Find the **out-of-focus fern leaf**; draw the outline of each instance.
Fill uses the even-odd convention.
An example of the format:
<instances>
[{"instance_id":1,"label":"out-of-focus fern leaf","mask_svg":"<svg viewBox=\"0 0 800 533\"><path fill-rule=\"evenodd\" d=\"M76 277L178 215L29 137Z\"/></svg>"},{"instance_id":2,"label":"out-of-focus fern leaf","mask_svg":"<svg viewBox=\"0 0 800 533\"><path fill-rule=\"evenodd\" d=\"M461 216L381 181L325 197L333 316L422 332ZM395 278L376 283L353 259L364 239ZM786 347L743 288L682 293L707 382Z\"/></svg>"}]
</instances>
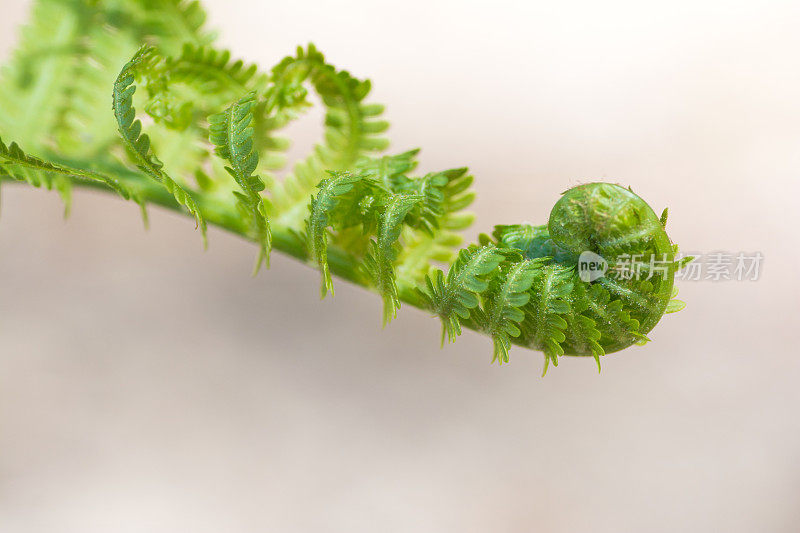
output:
<instances>
[{"instance_id":1,"label":"out-of-focus fern leaf","mask_svg":"<svg viewBox=\"0 0 800 533\"><path fill-rule=\"evenodd\" d=\"M82 3L78 5L57 0L43 0L35 3L30 23L23 28L21 41L10 63L4 67L0 91L0 133L11 135L30 150L40 152L46 147L62 107L68 100L67 96L71 82L74 77L76 63L72 57L82 49L81 43L87 24L95 10L92 6Z\"/></svg>"},{"instance_id":2,"label":"out-of-focus fern leaf","mask_svg":"<svg viewBox=\"0 0 800 533\"><path fill-rule=\"evenodd\" d=\"M288 107L297 110L305 101L304 81L308 80L320 96L327 109L325 120L325 143L316 146L312 155L295 166L294 171L274 190L273 201L276 222L283 226L297 226L307 215L307 199L322 178L326 170L338 171L351 170L363 155L385 149L389 143L381 135L388 127L388 123L377 118L383 111L382 106L370 105L363 103L371 88L370 82L358 80L345 71L339 71L325 62L325 58L312 44L306 49L298 48L296 57L288 57L273 69L272 78L274 85L270 95L270 107L278 111Z\"/></svg>"},{"instance_id":3,"label":"out-of-focus fern leaf","mask_svg":"<svg viewBox=\"0 0 800 533\"><path fill-rule=\"evenodd\" d=\"M121 26L128 26L139 42L154 42L166 55L173 56L179 54L184 44L189 43L195 46L202 46L210 44L215 36L205 28L207 16L200 2L196 0L100 0L104 5L105 10L114 16L114 20Z\"/></svg>"},{"instance_id":4,"label":"out-of-focus fern leaf","mask_svg":"<svg viewBox=\"0 0 800 533\"><path fill-rule=\"evenodd\" d=\"M60 149L102 165L105 161L112 162L108 148L116 140L111 127L113 118L107 113L107 89L114 80L115 72L144 41L155 43L167 53L179 53L185 42L200 46L210 44L212 36L202 28L205 15L199 3L180 0L94 0L90 1L36 0L30 22L23 30L21 42L11 62L3 68L3 75L0 81L0 132L11 135L29 149L41 153L53 143Z\"/></svg>"},{"instance_id":5,"label":"out-of-focus fern leaf","mask_svg":"<svg viewBox=\"0 0 800 533\"><path fill-rule=\"evenodd\" d=\"M387 190L402 191L402 181L408 181L407 174L415 169L417 165L416 157L419 153L419 148L395 155L388 155L376 158L368 157L363 158L355 165L361 174L374 180L379 183Z\"/></svg>"},{"instance_id":6,"label":"out-of-focus fern leaf","mask_svg":"<svg viewBox=\"0 0 800 533\"><path fill-rule=\"evenodd\" d=\"M478 247L473 245L460 251L457 259L450 268L446 277L441 270L437 269L430 275L426 276L426 291L420 291L420 295L427 304L442 320L442 345L447 337L452 343L461 333L461 320L469 320L471 311L479 305L479 295L488 289L489 283L485 277L494 271L504 259L499 249L492 245Z\"/></svg>"},{"instance_id":7,"label":"out-of-focus fern leaf","mask_svg":"<svg viewBox=\"0 0 800 533\"><path fill-rule=\"evenodd\" d=\"M112 160L110 153L113 148L119 146L120 141L115 132L114 115L108 112L108 89L114 83L117 69L129 59L138 46L125 32L106 23L99 12L94 17L89 19L85 25L85 40L81 41L81 50L71 58L74 62L73 72L65 88L65 94L58 108L56 122L52 131L59 152L100 163Z\"/></svg>"},{"instance_id":8,"label":"out-of-focus fern leaf","mask_svg":"<svg viewBox=\"0 0 800 533\"><path fill-rule=\"evenodd\" d=\"M217 155L229 162L231 166L224 168L240 186L244 193L236 193L240 206L250 219L254 236L260 244L260 251L255 269L258 270L262 262L269 264L269 254L272 243L271 231L263 198L261 193L265 188L264 182L254 173L258 165L258 154L254 151L253 108L256 102L255 95L251 93L229 106L225 112L209 117L210 139L215 146Z\"/></svg>"},{"instance_id":9,"label":"out-of-focus fern leaf","mask_svg":"<svg viewBox=\"0 0 800 533\"><path fill-rule=\"evenodd\" d=\"M686 303L681 300L675 299L678 293L678 287L673 287L671 298L666 307L665 313L674 313L682 310L686 307Z\"/></svg>"},{"instance_id":10,"label":"out-of-focus fern leaf","mask_svg":"<svg viewBox=\"0 0 800 533\"><path fill-rule=\"evenodd\" d=\"M241 60L232 61L230 52L226 50L218 50L209 46L197 47L187 42L179 56L173 58L169 57L158 66L158 71L149 79L147 88L151 95L151 99L146 110L156 121L162 121L170 128L181 130L198 120L203 120L214 111L245 94L252 92L261 93L266 89L268 78L265 74L259 74L256 65L247 65Z\"/></svg>"},{"instance_id":11,"label":"out-of-focus fern leaf","mask_svg":"<svg viewBox=\"0 0 800 533\"><path fill-rule=\"evenodd\" d=\"M178 203L186 208L194 216L206 242L206 223L194 199L176 182L163 170L163 165L152 152L149 138L142 130L142 122L136 118L136 111L133 105L133 96L136 91L135 78L137 71L146 71L154 65L159 59L153 47L145 46L136 53L129 63L124 66L114 85L113 96L113 108L119 132L126 147L139 168L152 178L163 185L173 196Z\"/></svg>"}]
</instances>

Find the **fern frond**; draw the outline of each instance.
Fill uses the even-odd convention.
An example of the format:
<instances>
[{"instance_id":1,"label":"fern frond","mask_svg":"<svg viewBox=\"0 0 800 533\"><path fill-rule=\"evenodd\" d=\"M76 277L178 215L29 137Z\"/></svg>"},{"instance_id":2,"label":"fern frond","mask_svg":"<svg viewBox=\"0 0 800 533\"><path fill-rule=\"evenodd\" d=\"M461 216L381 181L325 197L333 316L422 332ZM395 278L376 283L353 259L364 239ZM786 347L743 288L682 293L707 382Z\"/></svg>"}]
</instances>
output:
<instances>
[{"instance_id":1,"label":"fern frond","mask_svg":"<svg viewBox=\"0 0 800 533\"><path fill-rule=\"evenodd\" d=\"M186 43L181 54L177 58L167 57L150 67L145 80L148 100L144 108L155 123L149 134L153 146L157 146L160 159L176 178L184 183L202 173L210 178L205 183L204 192L226 197L237 187L218 160L209 160L208 144L204 142L208 137L208 117L217 113L244 94L263 90L266 85L266 76L257 74L256 66L245 66L242 61L231 61L229 51L215 49L209 46L199 47ZM253 112L253 125L257 130L263 121L263 104L259 104ZM204 172L211 169L211 177ZM256 151L261 151L261 146L256 146Z\"/></svg>"},{"instance_id":2,"label":"fern frond","mask_svg":"<svg viewBox=\"0 0 800 533\"><path fill-rule=\"evenodd\" d=\"M462 237L457 232L466 228L472 223L474 216L462 211L474 201L474 193L468 190L474 178L464 168L429 174L422 178L411 180L401 185L400 191L424 195L425 200L414 224L418 231L407 231L404 236L405 244L401 252L397 269L398 278L415 284L427 274L432 262L451 262L455 255L454 250L462 243Z\"/></svg>"},{"instance_id":3,"label":"fern frond","mask_svg":"<svg viewBox=\"0 0 800 533\"><path fill-rule=\"evenodd\" d=\"M177 202L188 210L194 217L206 243L206 223L194 199L176 182L163 170L163 165L152 152L149 136L142 132L142 122L136 118L136 111L133 104L133 96L136 91L135 78L137 71L145 71L153 65L159 59L153 47L146 46L141 48L123 68L114 84L113 97L113 110L123 142L136 163L139 169L164 186L167 191L171 193Z\"/></svg>"},{"instance_id":4,"label":"fern frond","mask_svg":"<svg viewBox=\"0 0 800 533\"><path fill-rule=\"evenodd\" d=\"M196 87L200 86L204 93L220 98L231 92L264 91L268 82L268 76L259 72L255 64L246 65L242 60L232 60L230 50L220 50L207 46L198 47L190 43L185 43L180 55L175 58L170 58L166 61L165 68L173 82L178 80Z\"/></svg>"},{"instance_id":5,"label":"fern frond","mask_svg":"<svg viewBox=\"0 0 800 533\"><path fill-rule=\"evenodd\" d=\"M397 242L400 236L404 221L409 212L424 199L420 195L403 195L397 194L390 197L380 216L377 238L371 242L370 248L364 260L364 268L367 275L382 296L384 304L383 311L383 322L384 326L395 317L400 306L395 278L394 265L397 258L398 248Z\"/></svg>"},{"instance_id":6,"label":"fern frond","mask_svg":"<svg viewBox=\"0 0 800 533\"><path fill-rule=\"evenodd\" d=\"M564 317L567 323L566 336L566 344L570 346L573 352L590 355L595 359L599 372L601 368L600 357L605 355L605 351L600 342L603 335L597 326L597 322L584 314L589 308L589 302L587 298L587 284L582 282L577 276L573 274L573 290L570 296L570 310Z\"/></svg>"},{"instance_id":7,"label":"fern frond","mask_svg":"<svg viewBox=\"0 0 800 533\"><path fill-rule=\"evenodd\" d=\"M471 311L479 305L479 295L488 289L489 283L485 277L494 271L505 258L494 245L479 247L473 245L460 251L458 257L449 270L446 278L441 270L436 269L432 275L426 276L426 291L420 291L421 296L427 304L442 320L442 345L446 335L451 343L462 333L461 320L469 320Z\"/></svg>"},{"instance_id":8,"label":"fern frond","mask_svg":"<svg viewBox=\"0 0 800 533\"><path fill-rule=\"evenodd\" d=\"M14 142L7 146L0 137L0 174L8 176L18 181L24 181L35 187L43 186L48 189L55 187L69 187L69 182L54 182L54 178L58 176L98 182L108 186L126 200L136 199L136 192L115 178L90 170L78 169L59 164L46 161L26 153ZM67 189L62 189L61 194L65 195L69 194Z\"/></svg>"},{"instance_id":9,"label":"fern frond","mask_svg":"<svg viewBox=\"0 0 800 533\"><path fill-rule=\"evenodd\" d=\"M338 171L351 170L363 155L385 150L389 143L379 135L388 129L388 123L378 118L383 111L383 107L363 103L371 88L370 82L356 79L346 71L339 71L325 61L325 57L312 44L306 49L298 48L296 57L287 57L273 69L272 80L274 86L268 96L271 108L277 111L287 108L298 109L305 101L304 82L309 81L319 95L326 107L324 143L316 146L312 155L296 165L294 171L275 190L273 195L274 219L282 226L296 227L307 215L307 199L321 179L326 170Z\"/></svg>"},{"instance_id":10,"label":"fern frond","mask_svg":"<svg viewBox=\"0 0 800 533\"><path fill-rule=\"evenodd\" d=\"M273 248L320 266L322 295L333 292L333 274L378 291L383 299L383 325L395 317L401 301L430 310L442 320L442 340L454 341L465 326L492 335L495 361L506 362L512 343L545 352L545 370L562 355L593 356L599 364L599 357L642 341L664 314L683 307L673 291L674 275L686 262L674 260L677 249L665 232L666 209L660 218L631 189L594 182L569 189L554 206L547 224L498 226L493 234L457 252L463 230L473 219L464 210L473 202L472 177L464 167L413 177L418 150L380 157L387 146L382 106L366 103L371 83L332 67L313 45L284 60L267 76L240 61L233 61L229 52L212 48L199 2L186 0L38 0L34 19L0 84L0 134L12 136L36 157L0 140L0 182L15 180L59 191L68 208L73 185L107 187L143 206L148 202L191 213L205 237L207 221L258 242L257 270ZM281 182L269 172L283 166L288 142L276 133L308 108L310 89L316 90L326 107L324 141ZM590 252L615 269L633 255L641 260L646 279L615 279L606 275L584 283L576 271L582 253ZM146 135L136 113L137 105L154 120ZM113 84L113 113L103 118L108 87ZM163 56L147 45L128 60L142 42L158 46ZM446 274L433 266L438 262L452 262ZM199 189L188 190L192 178ZM117 77L111 69L123 64Z\"/></svg>"},{"instance_id":11,"label":"fern frond","mask_svg":"<svg viewBox=\"0 0 800 533\"><path fill-rule=\"evenodd\" d=\"M331 214L339 205L345 195L353 190L356 184L363 180L361 176L343 172L330 172L330 178L321 181L318 185L318 192L316 197L312 196L309 210L310 214L306 222L307 248L310 256L317 264L322 273L321 296L323 299L328 292L334 293L332 279L327 258L328 252L327 229L330 223Z\"/></svg>"},{"instance_id":12,"label":"fern frond","mask_svg":"<svg viewBox=\"0 0 800 533\"><path fill-rule=\"evenodd\" d=\"M631 344L647 338L639 332L640 322L631 316L631 312L626 308L622 300L612 299L609 291L600 284L594 283L587 291L587 300L589 314L597 324L602 325L607 338L600 340L608 344L622 340Z\"/></svg>"},{"instance_id":13,"label":"fern frond","mask_svg":"<svg viewBox=\"0 0 800 533\"><path fill-rule=\"evenodd\" d=\"M564 317L570 310L568 300L573 287L573 268L556 264L550 264L536 271L530 294L531 298L525 309L526 316L521 327L526 331L531 343L544 353L545 357L544 375L547 371L551 361L554 366L558 366L558 357L564 355L564 349L561 344L566 340L565 331L567 327L567 323Z\"/></svg>"},{"instance_id":14,"label":"fern frond","mask_svg":"<svg viewBox=\"0 0 800 533\"><path fill-rule=\"evenodd\" d=\"M386 155L378 158L366 157L363 158L355 165L361 174L379 183L387 190L393 190L397 192L403 192L402 180L407 180L406 175L415 169L418 164L416 158L420 151L419 149L415 149L400 154L392 155Z\"/></svg>"},{"instance_id":15,"label":"fern frond","mask_svg":"<svg viewBox=\"0 0 800 533\"><path fill-rule=\"evenodd\" d=\"M235 102L223 113L209 116L210 140L215 147L217 155L232 164L224 169L235 179L245 194L236 194L240 205L252 220L253 232L256 240L260 245L260 251L255 269L257 272L262 262L269 264L269 255L272 244L271 231L261 191L265 190L265 184L258 176L253 175L258 165L258 155L254 150L253 110L256 100L255 95L251 93Z\"/></svg>"},{"instance_id":16,"label":"fern frond","mask_svg":"<svg viewBox=\"0 0 800 533\"><path fill-rule=\"evenodd\" d=\"M500 271L494 278L480 310L480 316L476 317L476 322L492 337L494 347L493 362L497 360L500 364L509 362L508 354L511 344L511 339L521 336L520 323L525 319L524 307L529 301L531 296L529 291L545 261L544 259L514 259L501 265Z\"/></svg>"},{"instance_id":17,"label":"fern frond","mask_svg":"<svg viewBox=\"0 0 800 533\"><path fill-rule=\"evenodd\" d=\"M139 0L144 2L150 27L157 28L161 31L151 31L159 40L159 45L170 55L178 51L187 42L197 46L209 45L215 36L205 28L207 16L199 0Z\"/></svg>"},{"instance_id":18,"label":"fern frond","mask_svg":"<svg viewBox=\"0 0 800 533\"><path fill-rule=\"evenodd\" d=\"M145 110L158 122L163 122L171 129L183 130L199 121L203 121L213 112L239 98L242 94L263 92L267 88L268 76L260 73L255 65L247 65L241 60L232 61L229 50L219 50L209 46L198 47L186 42L180 55L176 57L168 57L158 65L148 80L147 88L151 98Z\"/></svg>"},{"instance_id":19,"label":"fern frond","mask_svg":"<svg viewBox=\"0 0 800 533\"><path fill-rule=\"evenodd\" d=\"M190 43L195 46L209 45L214 40L214 34L205 28L207 16L200 2L196 0L106 0L110 4L109 9L116 9L119 16L136 30L139 42L153 42L169 56L177 55L185 43Z\"/></svg>"},{"instance_id":20,"label":"fern frond","mask_svg":"<svg viewBox=\"0 0 800 533\"><path fill-rule=\"evenodd\" d=\"M83 3L74 6L58 0L43 0L34 4L32 16L29 24L23 28L21 42L10 63L4 66L2 80L0 84L0 134L11 135L29 149L39 152L46 148L62 108L68 100L69 85L74 78L76 63L72 55L80 55L85 28L95 9Z\"/></svg>"},{"instance_id":21,"label":"fern frond","mask_svg":"<svg viewBox=\"0 0 800 533\"><path fill-rule=\"evenodd\" d=\"M108 89L115 81L117 68L128 60L139 45L124 31L107 24L105 18L99 13L93 18L88 20L84 28L86 38L81 44L82 50L71 58L75 61L73 71L64 90L64 96L58 107L56 122L51 129L55 145L60 152L84 159L100 162L112 160L110 152L121 143L115 132L114 115L108 112Z\"/></svg>"}]
</instances>

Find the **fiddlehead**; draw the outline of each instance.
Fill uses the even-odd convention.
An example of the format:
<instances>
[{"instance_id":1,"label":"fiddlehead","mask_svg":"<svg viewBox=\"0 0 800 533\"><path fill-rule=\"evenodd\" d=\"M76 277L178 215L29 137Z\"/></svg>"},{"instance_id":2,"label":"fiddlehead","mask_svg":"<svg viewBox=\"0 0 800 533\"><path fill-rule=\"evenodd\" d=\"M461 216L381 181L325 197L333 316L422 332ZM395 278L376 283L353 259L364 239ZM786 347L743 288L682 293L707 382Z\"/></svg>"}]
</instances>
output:
<instances>
[{"instance_id":1,"label":"fiddlehead","mask_svg":"<svg viewBox=\"0 0 800 533\"><path fill-rule=\"evenodd\" d=\"M0 133L19 131L19 137L39 155L25 153L14 143L0 145L0 178L58 189L68 199L71 185L107 187L127 199L189 211L205 234L206 220L258 243L257 267L268 259L272 247L321 269L321 294L333 293L334 276L374 289L383 298L383 325L394 318L402 302L427 310L442 320L442 340L455 341L465 327L487 334L494 344L494 360L506 364L512 344L538 350L545 354L545 370L565 355L599 357L641 342L664 314L680 310L684 303L674 299L673 274L686 263L675 261L676 248L665 233L666 211L660 218L631 190L607 183L590 183L570 189L556 202L546 225L503 225L459 251L460 231L473 221L463 210L473 202L472 177L464 167L415 176L417 149L391 156L375 156L387 147L382 106L365 103L371 84L334 68L312 44L284 60L267 74L210 45L210 36L203 28L205 16L196 1L106 0L63 2L41 0L35 23L0 90ZM282 181L269 172L282 166L282 153L289 144L276 133L309 106L307 85L318 93L326 107L324 141ZM95 119L108 83L113 84L113 114L119 136L113 136L105 119ZM133 103L138 84L145 89L143 108L152 120L146 135ZM608 265L609 271L585 278L581 265L585 254ZM164 55L145 45L127 62L134 46L144 41L155 42ZM62 26L53 36L47 32L47 22L60 15ZM41 104L31 120L23 114L32 103ZM119 165L120 156L133 162L137 171ZM87 21L103 22L103 31L80 32L95 27ZM195 178L198 188L189 191L188 179ZM123 68L115 77L110 65ZM48 42L60 52L49 53Z\"/></svg>"}]
</instances>

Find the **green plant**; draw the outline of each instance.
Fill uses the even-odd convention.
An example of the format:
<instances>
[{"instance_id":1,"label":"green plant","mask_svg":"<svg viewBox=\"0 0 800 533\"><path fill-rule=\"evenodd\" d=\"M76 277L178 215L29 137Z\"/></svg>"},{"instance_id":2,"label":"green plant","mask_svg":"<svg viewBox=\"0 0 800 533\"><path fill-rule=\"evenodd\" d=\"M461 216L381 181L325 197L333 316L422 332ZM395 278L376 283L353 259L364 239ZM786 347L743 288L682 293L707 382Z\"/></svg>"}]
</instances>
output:
<instances>
[{"instance_id":1,"label":"green plant","mask_svg":"<svg viewBox=\"0 0 800 533\"><path fill-rule=\"evenodd\" d=\"M322 273L321 294L333 293L333 275L376 290L384 300L383 324L393 320L402 302L428 310L443 320L442 342L456 339L467 326L492 337L496 362L507 362L511 344L544 351L546 368L564 354L598 357L643 341L664 313L683 307L674 297L675 247L665 233L666 213L660 218L633 192L613 184L591 183L569 190L554 206L547 226L501 226L458 252L459 234L473 219L462 211L474 200L467 169L452 169L413 178L416 150L387 157L383 106L366 103L371 84L331 66L313 45L299 49L267 73L232 59L229 52L213 48L199 3L176 0L39 0L21 43L0 84L0 135L16 139L9 146L0 141L0 178L58 190L69 207L72 186L107 189L139 204L145 217L147 204L155 204L191 214L205 239L206 224L214 224L258 243L256 268L268 261L272 248L317 266ZM308 88L314 88L326 107L324 141L282 181L273 174L285 164L283 153L289 144L276 133L309 107ZM575 265L586 250L611 259L635 256L652 267L646 278L581 280ZM446 273L434 265L451 263Z\"/></svg>"}]
</instances>

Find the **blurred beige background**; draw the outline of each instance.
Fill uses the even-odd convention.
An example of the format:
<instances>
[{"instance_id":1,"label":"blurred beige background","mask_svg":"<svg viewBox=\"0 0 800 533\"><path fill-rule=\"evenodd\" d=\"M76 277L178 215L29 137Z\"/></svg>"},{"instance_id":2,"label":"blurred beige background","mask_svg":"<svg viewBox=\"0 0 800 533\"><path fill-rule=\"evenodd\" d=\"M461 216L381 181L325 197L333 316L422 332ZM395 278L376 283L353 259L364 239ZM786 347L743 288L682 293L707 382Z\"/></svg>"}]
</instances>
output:
<instances>
[{"instance_id":1,"label":"blurred beige background","mask_svg":"<svg viewBox=\"0 0 800 533\"><path fill-rule=\"evenodd\" d=\"M151 232L143 232L136 208L108 196L78 192L72 218L65 223L55 194L5 186L0 231L0 531L7 532L479 532L753 532L795 532L800 522L800 359L798 355L800 139L800 5L796 2L436 2L206 0L213 24L236 54L269 67L299 44L313 40L335 63L374 81L373 101L387 103L394 151L422 146L422 170L469 164L476 176L478 221L469 237L498 223L544 222L560 191L580 182L598 178L630 185L658 210L670 206L669 235L687 251L761 251L765 258L759 282L682 282L686 311L665 318L652 334L653 344L605 357L600 376L591 360L567 358L541 380L542 355L515 349L510 366L490 365L490 341L470 332L443 351L438 348L439 324L416 310L404 309L396 323L381 331L378 297L339 282L335 300L318 301L318 274L276 254L271 271L250 278L254 247L216 230L206 254L189 221L154 208ZM0 56L6 57L30 2L2 0ZM321 127L308 119L292 129L300 147L309 146Z\"/></svg>"}]
</instances>

